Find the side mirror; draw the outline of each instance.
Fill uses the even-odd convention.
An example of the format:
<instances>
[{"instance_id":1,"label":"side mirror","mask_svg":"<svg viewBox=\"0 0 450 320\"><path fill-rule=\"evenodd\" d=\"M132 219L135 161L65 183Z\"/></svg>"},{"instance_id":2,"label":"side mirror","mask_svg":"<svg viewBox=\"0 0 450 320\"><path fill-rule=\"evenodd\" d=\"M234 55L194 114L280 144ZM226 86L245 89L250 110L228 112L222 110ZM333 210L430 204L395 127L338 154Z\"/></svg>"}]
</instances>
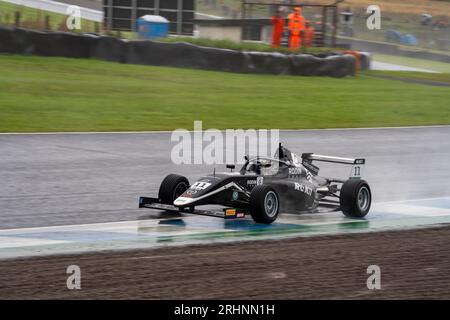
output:
<instances>
[{"instance_id":1,"label":"side mirror","mask_svg":"<svg viewBox=\"0 0 450 320\"><path fill-rule=\"evenodd\" d=\"M246 155L245 154L244 159L247 161L249 161L249 157Z\"/></svg>"},{"instance_id":2,"label":"side mirror","mask_svg":"<svg viewBox=\"0 0 450 320\"><path fill-rule=\"evenodd\" d=\"M235 170L235 165L233 164L227 164L226 167L228 170L229 168L231 172L234 168Z\"/></svg>"}]
</instances>

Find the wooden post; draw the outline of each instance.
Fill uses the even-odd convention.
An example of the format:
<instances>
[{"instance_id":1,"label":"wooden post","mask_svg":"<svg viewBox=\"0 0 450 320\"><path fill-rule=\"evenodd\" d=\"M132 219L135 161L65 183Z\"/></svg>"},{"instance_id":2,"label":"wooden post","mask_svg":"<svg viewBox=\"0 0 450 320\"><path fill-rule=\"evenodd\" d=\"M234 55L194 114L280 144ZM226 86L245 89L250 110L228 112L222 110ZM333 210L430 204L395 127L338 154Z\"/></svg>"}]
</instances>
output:
<instances>
[{"instance_id":1,"label":"wooden post","mask_svg":"<svg viewBox=\"0 0 450 320\"><path fill-rule=\"evenodd\" d=\"M137 10L137 0L132 0L131 3L131 30L134 34L136 32L136 28Z\"/></svg>"},{"instance_id":2,"label":"wooden post","mask_svg":"<svg viewBox=\"0 0 450 320\"><path fill-rule=\"evenodd\" d=\"M16 11L15 14L15 24L14 22L15 27L20 27L21 13L18 11Z\"/></svg>"},{"instance_id":3,"label":"wooden post","mask_svg":"<svg viewBox=\"0 0 450 320\"><path fill-rule=\"evenodd\" d=\"M112 4L113 6L113 2L112 0L108 0L107 3L107 16L108 16L106 24L107 33L111 32L112 30L112 23L113 25L112 19L113 9Z\"/></svg>"},{"instance_id":4,"label":"wooden post","mask_svg":"<svg viewBox=\"0 0 450 320\"><path fill-rule=\"evenodd\" d=\"M155 13L153 14L158 15L160 14L160 0L155 0L154 3L154 11Z\"/></svg>"},{"instance_id":5,"label":"wooden post","mask_svg":"<svg viewBox=\"0 0 450 320\"><path fill-rule=\"evenodd\" d=\"M327 8L325 5L322 10L322 30L323 44L326 48L326 32L327 14Z\"/></svg>"},{"instance_id":6,"label":"wooden post","mask_svg":"<svg viewBox=\"0 0 450 320\"><path fill-rule=\"evenodd\" d=\"M176 28L177 35L181 35L182 33L182 26L183 20L182 22L183 12L183 2L182 0L178 0L177 9L178 9L177 13L177 17Z\"/></svg>"},{"instance_id":7,"label":"wooden post","mask_svg":"<svg viewBox=\"0 0 450 320\"><path fill-rule=\"evenodd\" d=\"M244 21L246 17L246 5L245 1L242 1L241 6L241 42L243 42L244 38L245 23Z\"/></svg>"},{"instance_id":8,"label":"wooden post","mask_svg":"<svg viewBox=\"0 0 450 320\"><path fill-rule=\"evenodd\" d=\"M338 11L337 6L338 5L334 6L333 17L333 22L332 39L332 47L335 48L336 46L336 41L337 29Z\"/></svg>"},{"instance_id":9,"label":"wooden post","mask_svg":"<svg viewBox=\"0 0 450 320\"><path fill-rule=\"evenodd\" d=\"M51 30L50 20L50 16L48 15L46 15L45 18L45 30Z\"/></svg>"}]
</instances>

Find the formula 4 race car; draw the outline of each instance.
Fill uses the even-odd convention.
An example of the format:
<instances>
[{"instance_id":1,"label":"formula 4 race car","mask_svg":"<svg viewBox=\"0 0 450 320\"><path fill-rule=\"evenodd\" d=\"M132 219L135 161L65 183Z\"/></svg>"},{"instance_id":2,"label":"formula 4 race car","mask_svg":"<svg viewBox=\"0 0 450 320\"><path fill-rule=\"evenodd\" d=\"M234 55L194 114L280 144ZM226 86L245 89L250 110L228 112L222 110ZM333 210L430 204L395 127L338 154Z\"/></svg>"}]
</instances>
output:
<instances>
[{"instance_id":1,"label":"formula 4 race car","mask_svg":"<svg viewBox=\"0 0 450 320\"><path fill-rule=\"evenodd\" d=\"M220 217L228 219L245 217L249 213L255 222L268 224L274 222L280 212L291 213L307 213L337 211L342 211L345 216L359 218L365 217L371 207L371 191L368 183L360 178L361 166L365 164L365 159L357 159L334 157L307 153L303 153L301 158L284 147L280 144L273 158L263 157L245 158L245 165L237 172L233 172L235 165L226 165L230 172L214 173L204 176L191 185L186 177L174 174L168 175L160 185L158 198L140 197L139 207ZM346 180L318 176L319 169L312 161L320 161L352 165L350 178ZM224 207L222 211L208 210L200 210L195 207L204 205L220 205Z\"/></svg>"}]
</instances>

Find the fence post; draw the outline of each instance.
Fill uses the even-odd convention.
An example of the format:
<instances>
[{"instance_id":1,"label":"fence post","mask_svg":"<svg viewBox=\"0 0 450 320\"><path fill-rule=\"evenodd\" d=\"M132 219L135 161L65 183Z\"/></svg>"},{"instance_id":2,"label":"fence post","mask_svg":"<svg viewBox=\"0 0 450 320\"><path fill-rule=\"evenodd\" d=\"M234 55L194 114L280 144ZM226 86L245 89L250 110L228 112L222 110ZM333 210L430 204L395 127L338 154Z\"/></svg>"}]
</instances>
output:
<instances>
[{"instance_id":1,"label":"fence post","mask_svg":"<svg viewBox=\"0 0 450 320\"><path fill-rule=\"evenodd\" d=\"M246 2L244 1L242 1L241 6L241 38L240 40L242 43L245 38L244 31L245 33L245 21L247 14L246 16L246 11L247 7L246 6Z\"/></svg>"},{"instance_id":2,"label":"fence post","mask_svg":"<svg viewBox=\"0 0 450 320\"><path fill-rule=\"evenodd\" d=\"M50 16L48 15L46 15L45 18L45 30L51 30L50 20Z\"/></svg>"},{"instance_id":3,"label":"fence post","mask_svg":"<svg viewBox=\"0 0 450 320\"><path fill-rule=\"evenodd\" d=\"M112 19L113 9L113 1L111 0L107 0L107 17L108 15L106 26L107 32L111 32L112 31L113 23Z\"/></svg>"},{"instance_id":4,"label":"fence post","mask_svg":"<svg viewBox=\"0 0 450 320\"><path fill-rule=\"evenodd\" d=\"M20 27L21 13L18 11L16 11L15 14L15 21L14 23L15 27Z\"/></svg>"},{"instance_id":5,"label":"fence post","mask_svg":"<svg viewBox=\"0 0 450 320\"><path fill-rule=\"evenodd\" d=\"M134 34L136 32L136 28L137 10L137 0L132 0L131 3L132 8L131 9L131 30Z\"/></svg>"},{"instance_id":6,"label":"fence post","mask_svg":"<svg viewBox=\"0 0 450 320\"><path fill-rule=\"evenodd\" d=\"M323 46L327 46L326 43L326 33L327 15L327 6L324 6L322 9L322 32L323 42Z\"/></svg>"},{"instance_id":7,"label":"fence post","mask_svg":"<svg viewBox=\"0 0 450 320\"><path fill-rule=\"evenodd\" d=\"M336 46L336 38L337 32L338 14L338 9L337 5L335 7L334 5L333 16L332 24L333 22L332 39L332 47L335 48Z\"/></svg>"}]
</instances>

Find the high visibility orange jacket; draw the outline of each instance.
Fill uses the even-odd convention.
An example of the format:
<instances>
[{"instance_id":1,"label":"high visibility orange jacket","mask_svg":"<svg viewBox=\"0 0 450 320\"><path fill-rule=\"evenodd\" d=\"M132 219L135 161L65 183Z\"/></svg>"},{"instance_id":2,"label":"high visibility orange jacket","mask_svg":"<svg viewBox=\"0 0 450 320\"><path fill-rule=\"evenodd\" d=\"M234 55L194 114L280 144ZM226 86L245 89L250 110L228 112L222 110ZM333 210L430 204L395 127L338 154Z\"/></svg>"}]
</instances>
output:
<instances>
[{"instance_id":1,"label":"high visibility orange jacket","mask_svg":"<svg viewBox=\"0 0 450 320\"><path fill-rule=\"evenodd\" d=\"M310 27L306 27L304 31L304 36L305 46L310 47L308 46L312 46L314 39L315 31L313 27L309 26Z\"/></svg>"},{"instance_id":2,"label":"high visibility orange jacket","mask_svg":"<svg viewBox=\"0 0 450 320\"><path fill-rule=\"evenodd\" d=\"M272 23L274 32L275 31L277 31L277 33L282 33L284 28L285 21L284 21L283 17L274 15L272 18Z\"/></svg>"},{"instance_id":3,"label":"high visibility orange jacket","mask_svg":"<svg viewBox=\"0 0 450 320\"><path fill-rule=\"evenodd\" d=\"M272 18L273 31L272 32L272 45L277 47L280 46L281 38L283 33L285 21L284 21L283 17L275 15Z\"/></svg>"},{"instance_id":4,"label":"high visibility orange jacket","mask_svg":"<svg viewBox=\"0 0 450 320\"><path fill-rule=\"evenodd\" d=\"M288 28L291 33L291 35L299 36L301 32L301 31L305 29L304 18L301 14L296 13L292 13L288 15L289 22L288 23Z\"/></svg>"}]
</instances>

